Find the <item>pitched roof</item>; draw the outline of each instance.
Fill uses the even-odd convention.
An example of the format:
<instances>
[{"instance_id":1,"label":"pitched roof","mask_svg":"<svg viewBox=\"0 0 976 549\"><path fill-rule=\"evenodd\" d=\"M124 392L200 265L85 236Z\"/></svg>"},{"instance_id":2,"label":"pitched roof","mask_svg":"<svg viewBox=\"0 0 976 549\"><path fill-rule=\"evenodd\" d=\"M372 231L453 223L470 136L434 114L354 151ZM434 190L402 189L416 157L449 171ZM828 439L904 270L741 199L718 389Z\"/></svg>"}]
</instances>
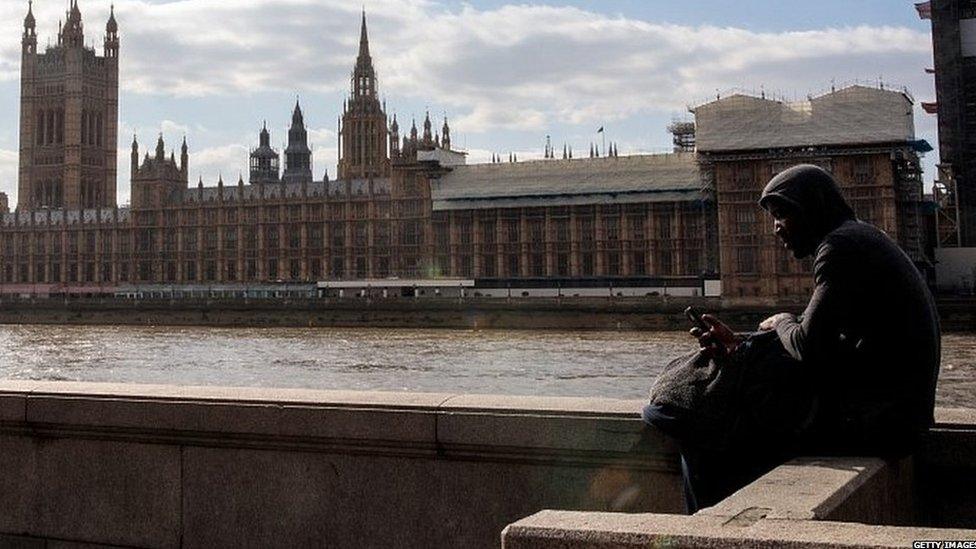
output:
<instances>
[{"instance_id":1,"label":"pitched roof","mask_svg":"<svg viewBox=\"0 0 976 549\"><path fill-rule=\"evenodd\" d=\"M451 172L432 182L431 190L434 211L442 210L623 203L701 200L703 185L694 154L678 153L587 159L534 161L517 163L483 164L455 167Z\"/></svg>"}]
</instances>

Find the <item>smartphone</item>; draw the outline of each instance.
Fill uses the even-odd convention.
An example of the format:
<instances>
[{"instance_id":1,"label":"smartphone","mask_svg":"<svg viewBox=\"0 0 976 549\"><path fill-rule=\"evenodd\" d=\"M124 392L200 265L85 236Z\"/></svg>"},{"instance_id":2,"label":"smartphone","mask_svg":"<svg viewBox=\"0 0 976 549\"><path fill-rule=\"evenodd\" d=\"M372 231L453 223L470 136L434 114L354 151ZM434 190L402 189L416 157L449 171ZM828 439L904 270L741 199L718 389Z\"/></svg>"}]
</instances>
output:
<instances>
[{"instance_id":1,"label":"smartphone","mask_svg":"<svg viewBox=\"0 0 976 549\"><path fill-rule=\"evenodd\" d=\"M684 310L685 314L694 326L706 332L710 330L710 326L702 320L702 314L697 308L690 306Z\"/></svg>"}]
</instances>

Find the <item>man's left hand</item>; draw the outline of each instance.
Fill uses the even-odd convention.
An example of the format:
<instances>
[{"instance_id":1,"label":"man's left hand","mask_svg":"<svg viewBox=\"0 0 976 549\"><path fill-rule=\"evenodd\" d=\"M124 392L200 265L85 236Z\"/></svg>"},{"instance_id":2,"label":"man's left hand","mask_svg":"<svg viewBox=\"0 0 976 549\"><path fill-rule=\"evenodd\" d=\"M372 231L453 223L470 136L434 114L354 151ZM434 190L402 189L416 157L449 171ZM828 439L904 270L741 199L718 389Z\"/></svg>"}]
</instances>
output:
<instances>
[{"instance_id":1,"label":"man's left hand","mask_svg":"<svg viewBox=\"0 0 976 549\"><path fill-rule=\"evenodd\" d=\"M795 321L795 316L789 313L780 313L766 319L759 324L759 331L771 331L775 329L776 323L785 318Z\"/></svg>"}]
</instances>

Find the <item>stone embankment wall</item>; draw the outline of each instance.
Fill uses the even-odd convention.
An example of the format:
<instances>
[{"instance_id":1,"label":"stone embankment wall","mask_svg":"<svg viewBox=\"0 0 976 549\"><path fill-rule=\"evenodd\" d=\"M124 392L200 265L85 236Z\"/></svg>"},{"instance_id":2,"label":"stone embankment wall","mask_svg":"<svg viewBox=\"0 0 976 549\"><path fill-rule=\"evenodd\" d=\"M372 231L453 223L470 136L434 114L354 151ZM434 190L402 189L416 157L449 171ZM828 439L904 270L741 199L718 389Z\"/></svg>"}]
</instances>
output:
<instances>
[{"instance_id":1,"label":"stone embankment wall","mask_svg":"<svg viewBox=\"0 0 976 549\"><path fill-rule=\"evenodd\" d=\"M342 393L287 390L192 388L5 381L0 386L0 545L37 546L53 541L144 547L497 547L505 525L544 509L672 513L682 511L681 484L674 447L653 432L644 432L637 402L572 399L488 397L441 394Z\"/></svg>"},{"instance_id":2,"label":"stone embankment wall","mask_svg":"<svg viewBox=\"0 0 976 549\"><path fill-rule=\"evenodd\" d=\"M9 300L0 302L0 324L70 324L282 327L378 327L401 328L593 330L688 330L690 325L682 310L690 304L716 314L737 330L750 331L773 312L802 312L802 304L787 305L744 303L733 300L678 298L606 298L520 299L407 300L292 300L288 301L244 300L117 301L113 300ZM947 300L939 303L944 331L976 332L976 300Z\"/></svg>"},{"instance_id":3,"label":"stone embankment wall","mask_svg":"<svg viewBox=\"0 0 976 549\"><path fill-rule=\"evenodd\" d=\"M976 411L939 410L939 422L916 455L890 463L876 458L802 458L781 466L712 508L685 517L676 450L670 442L643 426L637 414L642 402L583 399L208 388L3 381L0 392L0 546L277 547L497 547L533 549L651 547L909 547L912 540L976 540Z\"/></svg>"}]
</instances>

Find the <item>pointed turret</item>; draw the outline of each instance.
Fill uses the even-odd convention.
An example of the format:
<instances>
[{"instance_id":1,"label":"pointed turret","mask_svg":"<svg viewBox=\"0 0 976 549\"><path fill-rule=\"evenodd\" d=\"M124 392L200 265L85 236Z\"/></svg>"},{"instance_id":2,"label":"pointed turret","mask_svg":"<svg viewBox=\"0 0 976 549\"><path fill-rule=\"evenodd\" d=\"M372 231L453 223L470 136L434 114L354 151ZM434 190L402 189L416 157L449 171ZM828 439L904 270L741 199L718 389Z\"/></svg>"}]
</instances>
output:
<instances>
[{"instance_id":1,"label":"pointed turret","mask_svg":"<svg viewBox=\"0 0 976 549\"><path fill-rule=\"evenodd\" d=\"M273 149L270 144L270 133L265 122L259 134L259 147L251 151L250 158L250 171L249 175L251 184L264 183L276 183L279 181L280 159L278 152Z\"/></svg>"},{"instance_id":2,"label":"pointed turret","mask_svg":"<svg viewBox=\"0 0 976 549\"><path fill-rule=\"evenodd\" d=\"M286 167L281 180L286 183L298 183L304 181L312 181L312 154L308 144L308 134L304 124L304 118L298 99L296 103L292 118L292 124L288 136L288 145L285 152Z\"/></svg>"},{"instance_id":3,"label":"pointed turret","mask_svg":"<svg viewBox=\"0 0 976 549\"><path fill-rule=\"evenodd\" d=\"M137 141L137 137L134 133L131 149L131 176L135 176L138 172L139 164L139 146Z\"/></svg>"},{"instance_id":4,"label":"pointed turret","mask_svg":"<svg viewBox=\"0 0 976 549\"><path fill-rule=\"evenodd\" d=\"M293 127L297 126L303 128L304 128L304 120L303 113L300 106L300 100L296 98L296 103L295 107L293 111L292 122Z\"/></svg>"},{"instance_id":5,"label":"pointed turret","mask_svg":"<svg viewBox=\"0 0 976 549\"><path fill-rule=\"evenodd\" d=\"M394 156L399 156L400 149L399 144L400 140L399 133L399 126L396 113L394 114L391 126L390 127L390 153Z\"/></svg>"},{"instance_id":6,"label":"pointed turret","mask_svg":"<svg viewBox=\"0 0 976 549\"><path fill-rule=\"evenodd\" d=\"M24 21L24 30L22 43L23 47L23 52L26 54L31 54L36 53L37 46L36 21L32 11L32 0L28 4L28 12Z\"/></svg>"},{"instance_id":7,"label":"pointed turret","mask_svg":"<svg viewBox=\"0 0 976 549\"><path fill-rule=\"evenodd\" d=\"M106 33L104 43L105 56L111 58L117 58L119 49L118 23L117 22L114 13L114 4L111 5L110 12L110 17L106 24Z\"/></svg>"},{"instance_id":8,"label":"pointed turret","mask_svg":"<svg viewBox=\"0 0 976 549\"><path fill-rule=\"evenodd\" d=\"M157 143L156 150L156 160L159 162L163 162L165 159L165 146L162 133L160 133Z\"/></svg>"},{"instance_id":9,"label":"pointed turret","mask_svg":"<svg viewBox=\"0 0 976 549\"><path fill-rule=\"evenodd\" d=\"M67 14L67 19L61 34L60 42L69 47L84 47L84 36L82 18L81 12L76 0L73 0L70 8Z\"/></svg>"},{"instance_id":10,"label":"pointed turret","mask_svg":"<svg viewBox=\"0 0 976 549\"><path fill-rule=\"evenodd\" d=\"M365 7L362 12L360 46L359 49L359 58L362 59L366 58L366 59L370 58L367 25Z\"/></svg>"},{"instance_id":11,"label":"pointed turret","mask_svg":"<svg viewBox=\"0 0 976 549\"><path fill-rule=\"evenodd\" d=\"M432 124L430 119L429 110L426 114L425 119L423 125L423 140L424 144L429 146L433 143Z\"/></svg>"},{"instance_id":12,"label":"pointed turret","mask_svg":"<svg viewBox=\"0 0 976 549\"><path fill-rule=\"evenodd\" d=\"M368 35L365 10L364 9L362 17L360 44L359 52L353 74L353 97L376 97L376 84L375 80L376 76L369 49Z\"/></svg>"},{"instance_id":13,"label":"pointed turret","mask_svg":"<svg viewBox=\"0 0 976 549\"><path fill-rule=\"evenodd\" d=\"M447 117L445 117L444 124L442 130L441 147L446 150L451 150L452 148L450 129Z\"/></svg>"},{"instance_id":14,"label":"pointed turret","mask_svg":"<svg viewBox=\"0 0 976 549\"><path fill-rule=\"evenodd\" d=\"M188 172L189 162L188 147L186 139L184 135L181 148L181 158L180 169L181 173L184 183L188 183Z\"/></svg>"}]
</instances>

